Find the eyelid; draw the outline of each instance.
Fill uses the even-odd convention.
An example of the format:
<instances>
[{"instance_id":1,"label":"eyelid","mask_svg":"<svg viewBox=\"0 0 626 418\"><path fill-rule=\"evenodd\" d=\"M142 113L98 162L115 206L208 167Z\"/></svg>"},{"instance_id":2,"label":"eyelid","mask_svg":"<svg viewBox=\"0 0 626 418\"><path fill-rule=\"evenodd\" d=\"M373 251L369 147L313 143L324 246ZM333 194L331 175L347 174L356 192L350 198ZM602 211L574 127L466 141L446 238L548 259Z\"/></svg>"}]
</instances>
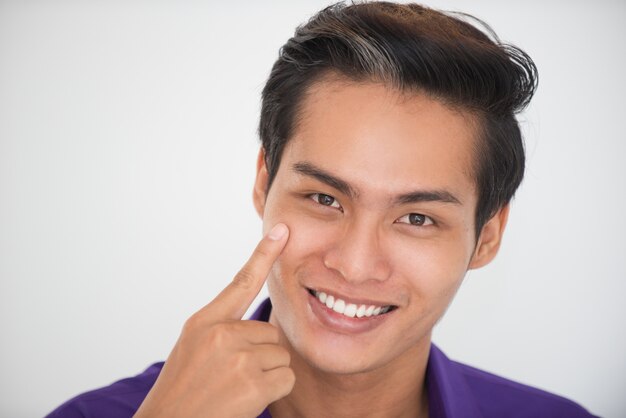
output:
<instances>
[{"instance_id":1,"label":"eyelid","mask_svg":"<svg viewBox=\"0 0 626 418\"><path fill-rule=\"evenodd\" d=\"M436 224L432 217L416 212L411 212L397 219L393 223L402 223L406 224L410 226L420 227L424 227ZM326 193L317 192L315 193L310 193L306 195L307 198L312 200L316 205L337 209L343 213L343 209L336 197ZM418 225L411 224L409 220L409 216L414 214L424 216L425 220L424 224ZM333 205L323 205L316 199L321 195L327 196L333 199ZM407 221L403 222L404 218Z\"/></svg>"},{"instance_id":2,"label":"eyelid","mask_svg":"<svg viewBox=\"0 0 626 418\"><path fill-rule=\"evenodd\" d=\"M420 227L424 227L428 226L433 225L435 224L434 220L429 216L416 212L411 212L397 219L394 223L404 223L410 226ZM414 225L410 223L408 219L411 214L417 214L425 217L425 221L424 224L420 225ZM406 222L401 222L401 220L406 218Z\"/></svg>"}]
</instances>

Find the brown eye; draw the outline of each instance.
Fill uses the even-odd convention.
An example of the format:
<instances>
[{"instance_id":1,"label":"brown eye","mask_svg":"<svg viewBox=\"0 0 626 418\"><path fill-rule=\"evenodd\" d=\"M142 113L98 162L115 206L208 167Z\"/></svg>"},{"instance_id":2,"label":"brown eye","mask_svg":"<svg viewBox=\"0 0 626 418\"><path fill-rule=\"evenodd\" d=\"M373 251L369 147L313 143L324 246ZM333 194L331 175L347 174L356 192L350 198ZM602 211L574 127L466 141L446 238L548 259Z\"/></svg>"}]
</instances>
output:
<instances>
[{"instance_id":1,"label":"brown eye","mask_svg":"<svg viewBox=\"0 0 626 418\"><path fill-rule=\"evenodd\" d=\"M418 226L418 227L431 225L434 224L433 220L429 217L425 215L417 213L412 213L405 215L395 221L397 223L405 223L414 226Z\"/></svg>"},{"instance_id":2,"label":"brown eye","mask_svg":"<svg viewBox=\"0 0 626 418\"><path fill-rule=\"evenodd\" d=\"M421 226L425 223L426 219L425 215L415 213L411 213L410 215L409 213L409 223L413 225Z\"/></svg>"},{"instance_id":3,"label":"brown eye","mask_svg":"<svg viewBox=\"0 0 626 418\"><path fill-rule=\"evenodd\" d=\"M333 202L334 204L335 199L331 196L323 194L318 194L317 197L318 203L319 203L326 206L332 206Z\"/></svg>"},{"instance_id":4,"label":"brown eye","mask_svg":"<svg viewBox=\"0 0 626 418\"><path fill-rule=\"evenodd\" d=\"M316 202L321 205L327 206L339 209L341 210L341 207L335 198L329 195L324 194L320 193L316 193L309 196Z\"/></svg>"}]
</instances>

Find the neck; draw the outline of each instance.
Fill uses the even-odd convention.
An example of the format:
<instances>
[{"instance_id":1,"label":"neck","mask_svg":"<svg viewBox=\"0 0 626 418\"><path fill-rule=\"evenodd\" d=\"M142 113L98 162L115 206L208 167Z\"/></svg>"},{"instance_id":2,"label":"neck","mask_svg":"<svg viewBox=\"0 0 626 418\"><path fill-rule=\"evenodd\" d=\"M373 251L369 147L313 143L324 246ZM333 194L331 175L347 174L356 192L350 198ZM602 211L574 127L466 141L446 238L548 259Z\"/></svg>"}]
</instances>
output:
<instances>
[{"instance_id":1,"label":"neck","mask_svg":"<svg viewBox=\"0 0 626 418\"><path fill-rule=\"evenodd\" d=\"M288 396L277 401L270 405L270 412L273 418L294 417L310 417L331 416L340 418L357 417L413 417L426 418L428 414L428 400L424 382L430 344L430 336L424 337L425 343L395 359L390 363L374 370L351 374L335 374L320 370L309 363L297 353L283 336L282 341L291 353L291 366L296 376L296 382L292 391Z\"/></svg>"}]
</instances>

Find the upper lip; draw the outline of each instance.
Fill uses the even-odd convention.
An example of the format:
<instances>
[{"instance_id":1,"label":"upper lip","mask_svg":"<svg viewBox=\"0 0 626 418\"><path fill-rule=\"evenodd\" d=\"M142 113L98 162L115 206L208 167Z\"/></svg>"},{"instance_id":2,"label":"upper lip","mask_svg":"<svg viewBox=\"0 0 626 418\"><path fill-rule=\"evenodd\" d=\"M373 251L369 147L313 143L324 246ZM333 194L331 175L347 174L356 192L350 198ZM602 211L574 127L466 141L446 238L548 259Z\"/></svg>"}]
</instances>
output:
<instances>
[{"instance_id":1,"label":"upper lip","mask_svg":"<svg viewBox=\"0 0 626 418\"><path fill-rule=\"evenodd\" d=\"M357 305L371 305L383 307L388 306L397 307L397 305L389 302L358 297L348 296L338 291L320 287L308 287L307 285L306 289L316 292L323 292L336 298L343 299L347 304L352 303Z\"/></svg>"}]
</instances>

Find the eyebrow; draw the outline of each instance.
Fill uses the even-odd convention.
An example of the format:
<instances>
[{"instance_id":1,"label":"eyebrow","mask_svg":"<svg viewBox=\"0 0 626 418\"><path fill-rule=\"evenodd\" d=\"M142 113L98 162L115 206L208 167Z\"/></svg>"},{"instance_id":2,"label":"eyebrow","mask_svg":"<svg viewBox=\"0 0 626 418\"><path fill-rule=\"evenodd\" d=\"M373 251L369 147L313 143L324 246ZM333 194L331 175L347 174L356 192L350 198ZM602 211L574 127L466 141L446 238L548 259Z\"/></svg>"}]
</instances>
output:
<instances>
[{"instance_id":1,"label":"eyebrow","mask_svg":"<svg viewBox=\"0 0 626 418\"><path fill-rule=\"evenodd\" d=\"M462 205L459 199L449 192L444 190L434 190L432 191L416 191L400 195L394 198L394 202L398 204L406 204L422 202L432 202L449 203L457 205Z\"/></svg>"},{"instance_id":2,"label":"eyebrow","mask_svg":"<svg viewBox=\"0 0 626 418\"><path fill-rule=\"evenodd\" d=\"M314 178L319 181L332 187L351 198L356 198L359 194L357 189L352 186L346 181L339 178L316 166L309 162L302 162L293 163L292 170L300 174ZM392 201L395 204L407 204L423 202L433 202L448 203L458 205L462 204L460 200L451 193L445 190L420 190L402 194L394 197Z\"/></svg>"},{"instance_id":3,"label":"eyebrow","mask_svg":"<svg viewBox=\"0 0 626 418\"><path fill-rule=\"evenodd\" d=\"M357 197L358 193L356 189L352 187L349 183L339 178L308 162L297 162L291 167L294 171L300 174L314 178L321 182L326 184L338 190L351 198Z\"/></svg>"}]
</instances>

